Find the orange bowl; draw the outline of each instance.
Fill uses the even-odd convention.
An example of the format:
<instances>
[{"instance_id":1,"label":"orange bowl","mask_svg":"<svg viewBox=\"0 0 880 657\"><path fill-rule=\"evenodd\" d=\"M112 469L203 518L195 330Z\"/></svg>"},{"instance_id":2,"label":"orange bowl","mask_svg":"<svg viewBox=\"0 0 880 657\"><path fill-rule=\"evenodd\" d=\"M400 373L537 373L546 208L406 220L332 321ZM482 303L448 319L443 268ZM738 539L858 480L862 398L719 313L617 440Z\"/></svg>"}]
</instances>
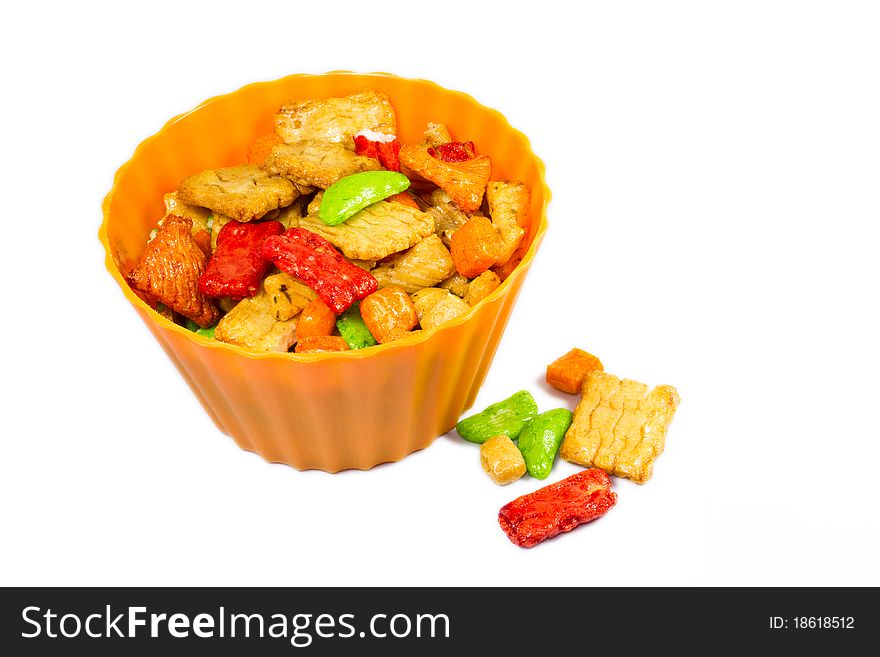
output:
<instances>
[{"instance_id":1,"label":"orange bowl","mask_svg":"<svg viewBox=\"0 0 880 657\"><path fill-rule=\"evenodd\" d=\"M131 159L117 171L112 188L103 201L103 222L98 235L106 251L106 267L218 427L244 449L256 452L268 461L286 463L298 469L319 469L331 472L352 468L367 469L381 463L399 460L452 428L463 411L471 407L487 372L523 281L546 229L546 209L551 196L544 180L544 164L532 153L527 137L511 127L501 114L476 102L473 98L426 81L381 74L330 73L321 75L294 75L273 81L256 83L212 99L169 121L159 132L139 144ZM258 136L271 131L274 112L285 102L297 98L340 96L369 87L388 95L397 111L399 137L403 143L419 141L428 122L445 122L454 134L474 141L492 160L492 179L522 180L530 189L528 248L521 263L499 288L465 314L440 327L366 350L318 354L258 353L196 335L159 315L131 291L124 279L143 250L150 230L164 213L163 194L176 188L181 179L198 171L245 162L247 146Z\"/></svg>"}]
</instances>

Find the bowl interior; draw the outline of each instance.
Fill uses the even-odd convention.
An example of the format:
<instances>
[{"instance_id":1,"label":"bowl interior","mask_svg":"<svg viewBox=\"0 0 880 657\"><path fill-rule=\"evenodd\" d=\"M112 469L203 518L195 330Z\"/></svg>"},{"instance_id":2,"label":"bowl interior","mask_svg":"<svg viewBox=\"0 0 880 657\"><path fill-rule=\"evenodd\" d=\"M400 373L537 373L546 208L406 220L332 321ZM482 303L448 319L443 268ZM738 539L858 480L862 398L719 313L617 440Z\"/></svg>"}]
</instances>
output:
<instances>
[{"instance_id":1,"label":"bowl interior","mask_svg":"<svg viewBox=\"0 0 880 657\"><path fill-rule=\"evenodd\" d=\"M340 72L320 75L295 75L274 81L251 84L234 92L208 100L196 108L172 119L155 135L142 142L132 157L117 173L113 189L104 201L104 223L101 236L108 250L108 267L131 302L146 309L146 305L130 289L122 278L131 270L145 245L148 233L164 213L163 194L174 190L184 177L203 170L246 162L246 148L256 137L272 131L274 114L280 106L291 99L345 95L365 88L372 88L388 95L397 112L398 132L403 143L420 141L428 121L446 123L455 138L474 140L479 152L492 158L492 180L507 179L523 181L531 189L530 226L526 239L531 244L544 227L546 205L550 197L543 178L543 164L532 152L526 137L511 127L500 113L481 105L465 94L448 90L428 81L409 79L383 74L359 74Z\"/></svg>"}]
</instances>

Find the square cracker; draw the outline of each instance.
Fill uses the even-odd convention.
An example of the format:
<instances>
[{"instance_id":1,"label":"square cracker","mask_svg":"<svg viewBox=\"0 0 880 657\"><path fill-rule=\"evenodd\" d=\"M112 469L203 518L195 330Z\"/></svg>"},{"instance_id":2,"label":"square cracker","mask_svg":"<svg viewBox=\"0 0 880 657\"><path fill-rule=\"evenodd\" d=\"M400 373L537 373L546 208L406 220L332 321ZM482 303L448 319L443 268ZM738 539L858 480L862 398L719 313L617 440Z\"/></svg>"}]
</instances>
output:
<instances>
[{"instance_id":1,"label":"square cracker","mask_svg":"<svg viewBox=\"0 0 880 657\"><path fill-rule=\"evenodd\" d=\"M396 118L394 110L388 98L384 94L368 89L343 97L298 100L287 103L281 107L274 120L275 131L287 144L306 139L313 139L340 143L350 150L354 149L354 135L364 129L387 134L396 134Z\"/></svg>"},{"instance_id":2,"label":"square cracker","mask_svg":"<svg viewBox=\"0 0 880 657\"><path fill-rule=\"evenodd\" d=\"M434 233L434 220L432 216L412 207L391 201L379 201L358 212L345 222L334 226L325 225L317 215L322 196L318 194L309 207L309 215L300 220L299 226L323 237L341 251L348 258L353 259L379 261L392 254L408 249Z\"/></svg>"},{"instance_id":3,"label":"square cracker","mask_svg":"<svg viewBox=\"0 0 880 657\"><path fill-rule=\"evenodd\" d=\"M360 172L381 169L380 163L376 159L358 155L337 143L315 140L303 140L288 144L275 145L263 164L267 172L285 177L300 187L318 187L324 190L341 178Z\"/></svg>"},{"instance_id":4,"label":"square cracker","mask_svg":"<svg viewBox=\"0 0 880 657\"><path fill-rule=\"evenodd\" d=\"M271 176L256 165L247 164L237 166L207 170L184 179L180 184L177 191L177 198L184 203L208 208L218 214L225 215L241 222L247 222L259 219L271 211L290 205L300 193L290 181L283 178Z\"/></svg>"},{"instance_id":5,"label":"square cracker","mask_svg":"<svg viewBox=\"0 0 880 657\"><path fill-rule=\"evenodd\" d=\"M653 463L664 449L666 432L681 398L672 386L658 386L649 391L646 385L626 379L622 380L603 371L595 370L589 372L583 383L582 396L574 412L573 420L560 449L560 456L568 461L589 467L598 467L617 476L628 478L640 484L648 481L653 473Z\"/></svg>"},{"instance_id":6,"label":"square cracker","mask_svg":"<svg viewBox=\"0 0 880 657\"><path fill-rule=\"evenodd\" d=\"M287 352L295 341L295 331L299 315L283 320L277 319L278 306L265 286L253 297L243 299L220 320L215 331L216 340L264 352Z\"/></svg>"}]
</instances>

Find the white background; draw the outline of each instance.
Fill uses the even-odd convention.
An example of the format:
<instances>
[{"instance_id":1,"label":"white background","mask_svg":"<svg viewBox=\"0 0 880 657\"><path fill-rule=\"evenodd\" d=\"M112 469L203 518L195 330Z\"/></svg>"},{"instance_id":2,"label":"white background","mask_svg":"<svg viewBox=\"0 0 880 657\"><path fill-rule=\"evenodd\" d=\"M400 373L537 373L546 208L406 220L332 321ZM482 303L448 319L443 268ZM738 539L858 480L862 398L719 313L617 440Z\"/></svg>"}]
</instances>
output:
<instances>
[{"instance_id":1,"label":"white background","mask_svg":"<svg viewBox=\"0 0 880 657\"><path fill-rule=\"evenodd\" d=\"M465 3L385 2L377 3L153 3L107 5L18 3L5 9L2 27L2 290L3 451L0 455L0 584L534 585L879 585L877 476L880 459L877 292L880 201L880 21L874 3L761 2ZM528 551L512 546L495 523L500 505L540 486L529 478L498 488L481 471L477 449L450 434L398 464L334 475L266 464L217 431L104 269L99 243L100 203L119 164L169 117L248 82L332 69L377 70L434 80L502 111L545 161L551 190L550 228L476 404L478 408L527 387L544 409L576 402L542 384L545 365L576 344L596 354L617 375L676 386L683 400L651 482L641 487L615 479L620 503L602 520ZM549 482L578 470L558 462Z\"/></svg>"}]
</instances>

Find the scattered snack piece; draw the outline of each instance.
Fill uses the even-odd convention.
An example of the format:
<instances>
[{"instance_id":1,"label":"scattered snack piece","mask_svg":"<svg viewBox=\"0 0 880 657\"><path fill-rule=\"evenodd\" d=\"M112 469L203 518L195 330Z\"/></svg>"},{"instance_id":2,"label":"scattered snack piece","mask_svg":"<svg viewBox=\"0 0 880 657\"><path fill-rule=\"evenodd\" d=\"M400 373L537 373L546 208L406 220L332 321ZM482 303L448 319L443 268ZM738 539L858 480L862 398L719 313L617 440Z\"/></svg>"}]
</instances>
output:
<instances>
[{"instance_id":1,"label":"scattered snack piece","mask_svg":"<svg viewBox=\"0 0 880 657\"><path fill-rule=\"evenodd\" d=\"M448 278L440 282L437 286L438 287L449 290L450 292L463 299L466 297L469 291L469 280L456 271Z\"/></svg>"},{"instance_id":2,"label":"scattered snack piece","mask_svg":"<svg viewBox=\"0 0 880 657\"><path fill-rule=\"evenodd\" d=\"M558 390L571 394L577 394L581 392L583 381L588 373L595 370L603 371L604 367L598 358L587 352L577 348L574 348L547 366L546 377L546 382Z\"/></svg>"},{"instance_id":3,"label":"scattered snack piece","mask_svg":"<svg viewBox=\"0 0 880 657\"><path fill-rule=\"evenodd\" d=\"M499 237L489 219L481 216L474 216L452 235L451 240L450 251L457 271L463 276L470 278L475 277L492 267L496 262L499 251Z\"/></svg>"},{"instance_id":4,"label":"scattered snack piece","mask_svg":"<svg viewBox=\"0 0 880 657\"><path fill-rule=\"evenodd\" d=\"M371 335L381 344L389 342L399 338L406 334L417 325L418 321L416 310L409 296L404 289L398 286L390 286L379 290L368 296L360 302L360 310L361 316Z\"/></svg>"},{"instance_id":5,"label":"scattered snack piece","mask_svg":"<svg viewBox=\"0 0 880 657\"><path fill-rule=\"evenodd\" d=\"M344 312L338 316L336 323L337 329L349 348L353 350L360 349L376 345L377 342L375 338L370 332L360 313L359 302L354 304Z\"/></svg>"},{"instance_id":6,"label":"scattered snack piece","mask_svg":"<svg viewBox=\"0 0 880 657\"><path fill-rule=\"evenodd\" d=\"M396 117L393 107L385 94L368 89L343 97L296 100L284 104L275 116L274 124L276 133L287 143L308 139L321 140L340 143L350 148L354 149L354 135L365 129L381 133L396 134Z\"/></svg>"},{"instance_id":7,"label":"scattered snack piece","mask_svg":"<svg viewBox=\"0 0 880 657\"><path fill-rule=\"evenodd\" d=\"M498 435L481 444L480 451L481 464L484 470L497 485L506 485L521 478L526 471L526 464L520 451L507 435Z\"/></svg>"},{"instance_id":8,"label":"scattered snack piece","mask_svg":"<svg viewBox=\"0 0 880 657\"><path fill-rule=\"evenodd\" d=\"M521 432L529 422L537 416L538 408L534 399L528 391L523 390L518 392L506 399L489 406L481 412L463 419L456 424L456 429L460 436L468 441L480 444L497 435L505 435L512 439L518 438Z\"/></svg>"},{"instance_id":9,"label":"scattered snack piece","mask_svg":"<svg viewBox=\"0 0 880 657\"><path fill-rule=\"evenodd\" d=\"M297 340L300 341L308 337L318 337L331 335L336 326L336 316L330 308L319 298L315 298L302 310L296 330Z\"/></svg>"},{"instance_id":10,"label":"scattered snack piece","mask_svg":"<svg viewBox=\"0 0 880 657\"><path fill-rule=\"evenodd\" d=\"M180 183L177 192L178 199L189 204L210 208L213 212L226 215L240 222L246 222L259 219L271 211L291 204L300 193L289 180L278 177L273 177L255 165L247 164L237 166L208 170L187 178Z\"/></svg>"},{"instance_id":11,"label":"scattered snack piece","mask_svg":"<svg viewBox=\"0 0 880 657\"><path fill-rule=\"evenodd\" d=\"M496 264L503 265L510 260L520 245L528 227L529 190L522 182L493 181L488 184L486 194L491 220L499 236L499 247Z\"/></svg>"},{"instance_id":12,"label":"scattered snack piece","mask_svg":"<svg viewBox=\"0 0 880 657\"><path fill-rule=\"evenodd\" d=\"M254 296L258 291L271 263L262 256L262 243L269 236L282 234L283 225L277 221L242 223L233 221L226 224L219 232L215 249L209 260L205 271L199 279L199 289L205 296L241 298Z\"/></svg>"},{"instance_id":13,"label":"scattered snack piece","mask_svg":"<svg viewBox=\"0 0 880 657\"><path fill-rule=\"evenodd\" d=\"M445 162L430 155L427 146L405 145L400 150L400 161L408 169L431 181L448 193L462 211L469 213L474 212L480 208L491 172L491 162L488 157L482 155L463 162Z\"/></svg>"},{"instance_id":14,"label":"scattered snack piece","mask_svg":"<svg viewBox=\"0 0 880 657\"><path fill-rule=\"evenodd\" d=\"M455 270L451 255L440 239L435 234L431 234L406 251L392 257L371 272L378 282L380 288L395 285L403 288L406 292L413 293L421 289L433 286L450 276Z\"/></svg>"},{"instance_id":15,"label":"scattered snack piece","mask_svg":"<svg viewBox=\"0 0 880 657\"><path fill-rule=\"evenodd\" d=\"M370 273L350 263L323 237L299 227L287 230L283 235L269 237L263 242L262 255L282 270L301 280L309 287L336 313L342 313L355 302L369 295L378 288L376 280Z\"/></svg>"},{"instance_id":16,"label":"scattered snack piece","mask_svg":"<svg viewBox=\"0 0 880 657\"><path fill-rule=\"evenodd\" d=\"M519 436L518 447L524 458L529 474L536 479L545 479L552 469L558 450L572 419L572 414L569 410L559 408L542 413L531 420L523 429Z\"/></svg>"},{"instance_id":17,"label":"scattered snack piece","mask_svg":"<svg viewBox=\"0 0 880 657\"><path fill-rule=\"evenodd\" d=\"M313 353L334 352L347 351L349 348L345 340L340 336L326 335L324 336L311 336L298 339L295 349L295 353Z\"/></svg>"},{"instance_id":18,"label":"scattered snack piece","mask_svg":"<svg viewBox=\"0 0 880 657\"><path fill-rule=\"evenodd\" d=\"M275 316L276 309L268 292L263 288L254 297L243 299L218 322L214 335L216 340L264 352L287 352L294 343L297 319L277 320Z\"/></svg>"},{"instance_id":19,"label":"scattered snack piece","mask_svg":"<svg viewBox=\"0 0 880 657\"><path fill-rule=\"evenodd\" d=\"M497 274L491 271L485 271L469 283L466 296L464 298L465 302L470 306L474 306L486 297L500 285L501 281Z\"/></svg>"},{"instance_id":20,"label":"scattered snack piece","mask_svg":"<svg viewBox=\"0 0 880 657\"><path fill-rule=\"evenodd\" d=\"M591 468L516 499L501 508L498 518L499 524L512 543L524 548L530 548L561 533L570 531L579 525L590 522L602 516L615 505L618 496L612 491L610 477L602 469Z\"/></svg>"},{"instance_id":21,"label":"scattered snack piece","mask_svg":"<svg viewBox=\"0 0 880 657\"><path fill-rule=\"evenodd\" d=\"M575 410L573 420L561 447L561 457L571 462L586 466L597 466L618 476L628 478L638 483L646 483L652 477L654 460L662 453L665 443L665 434L680 401L677 391L671 386L659 386L648 392L648 387L635 381L623 380L599 370L593 370L587 374L583 384L582 397Z\"/></svg>"},{"instance_id":22,"label":"scattered snack piece","mask_svg":"<svg viewBox=\"0 0 880 657\"><path fill-rule=\"evenodd\" d=\"M266 277L263 283L264 288L270 299L275 319L281 321L290 319L300 314L309 303L316 299L316 295L314 291L296 279L286 272L280 272Z\"/></svg>"},{"instance_id":23,"label":"scattered snack piece","mask_svg":"<svg viewBox=\"0 0 880 657\"><path fill-rule=\"evenodd\" d=\"M192 220L173 215L165 217L154 238L150 241L127 279L130 285L144 294L154 304L158 301L204 328L214 325L219 317L216 305L199 291L199 280L207 265L207 258L194 239L192 233Z\"/></svg>"},{"instance_id":24,"label":"scattered snack piece","mask_svg":"<svg viewBox=\"0 0 880 657\"><path fill-rule=\"evenodd\" d=\"M281 176L296 185L303 194L311 187L326 189L342 178L356 173L380 169L380 164L375 159L358 155L337 143L312 140L303 140L274 146L267 157L263 166L267 172Z\"/></svg>"},{"instance_id":25,"label":"scattered snack piece","mask_svg":"<svg viewBox=\"0 0 880 657\"><path fill-rule=\"evenodd\" d=\"M273 132L259 137L247 147L247 159L248 163L262 166L274 146L285 142L280 136Z\"/></svg>"},{"instance_id":26,"label":"scattered snack piece","mask_svg":"<svg viewBox=\"0 0 880 657\"><path fill-rule=\"evenodd\" d=\"M441 298L428 310L424 312L420 320L421 328L427 330L445 323L456 317L470 311L470 306L453 294L446 292L446 296Z\"/></svg>"},{"instance_id":27,"label":"scattered snack piece","mask_svg":"<svg viewBox=\"0 0 880 657\"><path fill-rule=\"evenodd\" d=\"M309 207L309 215L301 219L299 226L323 237L339 249L347 258L366 260L381 260L388 256L411 247L434 232L434 222L431 216L414 208L398 203L386 201L380 201L363 209L342 224L327 227L316 215L315 208L320 206L322 195L319 194Z\"/></svg>"}]
</instances>

